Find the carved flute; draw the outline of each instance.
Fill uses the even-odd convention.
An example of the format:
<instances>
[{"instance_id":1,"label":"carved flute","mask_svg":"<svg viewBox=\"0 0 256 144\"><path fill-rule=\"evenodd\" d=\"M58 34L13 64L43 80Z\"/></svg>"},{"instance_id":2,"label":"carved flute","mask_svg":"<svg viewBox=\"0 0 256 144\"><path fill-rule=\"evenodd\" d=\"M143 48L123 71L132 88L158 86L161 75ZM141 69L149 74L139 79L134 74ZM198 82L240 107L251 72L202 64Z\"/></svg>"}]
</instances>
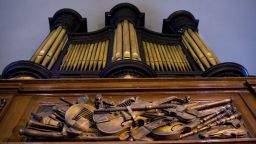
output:
<instances>
[{"instance_id":1,"label":"carved flute","mask_svg":"<svg viewBox=\"0 0 256 144\"><path fill-rule=\"evenodd\" d=\"M205 126L199 129L197 129L188 133L187 133L180 135L179 139L180 138L182 138L193 135L202 131L209 129L213 127L224 123L231 120L236 119L241 117L241 113L237 113L230 116L231 117L226 118L216 121L213 123Z\"/></svg>"},{"instance_id":2,"label":"carved flute","mask_svg":"<svg viewBox=\"0 0 256 144\"><path fill-rule=\"evenodd\" d=\"M144 111L154 109L163 109L175 107L176 106L172 104L168 104L154 105L155 104L151 105L139 106L134 107L130 107L132 110L137 111ZM112 112L123 111L127 111L129 110L125 107L116 107L116 108L100 109L95 110L94 113L101 113Z\"/></svg>"},{"instance_id":3,"label":"carved flute","mask_svg":"<svg viewBox=\"0 0 256 144\"><path fill-rule=\"evenodd\" d=\"M232 99L230 97L229 99L225 99L220 101L209 103L205 104L192 107L190 108L196 110L201 110L210 108L216 106L223 105L229 103L231 103Z\"/></svg>"}]
</instances>

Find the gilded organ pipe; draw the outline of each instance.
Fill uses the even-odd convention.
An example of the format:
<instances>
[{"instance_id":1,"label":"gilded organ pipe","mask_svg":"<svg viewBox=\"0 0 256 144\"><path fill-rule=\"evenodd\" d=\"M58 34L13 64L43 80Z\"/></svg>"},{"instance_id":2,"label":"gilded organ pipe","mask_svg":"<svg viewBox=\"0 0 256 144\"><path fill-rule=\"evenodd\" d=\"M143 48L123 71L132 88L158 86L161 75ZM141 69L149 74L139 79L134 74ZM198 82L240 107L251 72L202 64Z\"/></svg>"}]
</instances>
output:
<instances>
[{"instance_id":1,"label":"gilded organ pipe","mask_svg":"<svg viewBox=\"0 0 256 144\"><path fill-rule=\"evenodd\" d=\"M215 65L221 63L213 52L207 45L197 32L193 31L192 29L188 28L189 29L185 30L183 36L182 34L182 39L186 47L187 47L193 58L196 62L201 70L204 71L209 68Z\"/></svg>"},{"instance_id":2,"label":"gilded organ pipe","mask_svg":"<svg viewBox=\"0 0 256 144\"><path fill-rule=\"evenodd\" d=\"M194 41L198 46L207 59L211 65L216 65L216 62L212 55L212 52L211 54L209 50L208 52L208 50L203 44L201 41L195 34L191 29L188 29L189 36L190 35L193 39Z\"/></svg>"},{"instance_id":3,"label":"gilded organ pipe","mask_svg":"<svg viewBox=\"0 0 256 144\"><path fill-rule=\"evenodd\" d=\"M82 64L79 70L81 71L85 68L86 60L87 56L88 58L89 53L89 49L91 45L90 43L86 44L86 47L84 47L85 51L85 52L83 56Z\"/></svg>"},{"instance_id":4,"label":"gilded organ pipe","mask_svg":"<svg viewBox=\"0 0 256 144\"><path fill-rule=\"evenodd\" d=\"M156 55L159 65L160 70L163 70L164 69L163 66L162 56L161 58L159 50L156 44L152 44L153 48L154 50L155 48Z\"/></svg>"},{"instance_id":5,"label":"gilded organ pipe","mask_svg":"<svg viewBox=\"0 0 256 144\"><path fill-rule=\"evenodd\" d=\"M205 68L209 68L211 67L208 61L205 56L197 45L188 33L186 30L184 33L184 35L188 41L188 42L191 46L194 51L202 63L205 67Z\"/></svg>"},{"instance_id":6,"label":"gilded organ pipe","mask_svg":"<svg viewBox=\"0 0 256 144\"><path fill-rule=\"evenodd\" d=\"M88 44L83 44L82 46L82 50L79 61L77 70L81 70L81 68L82 68L85 61L87 48L88 46Z\"/></svg>"},{"instance_id":7,"label":"gilded organ pipe","mask_svg":"<svg viewBox=\"0 0 256 144\"><path fill-rule=\"evenodd\" d=\"M88 55L86 61L84 70L87 70L87 67L89 69L90 58L91 58L92 53L94 46L95 48L95 43L94 43L90 45Z\"/></svg>"},{"instance_id":8,"label":"gilded organ pipe","mask_svg":"<svg viewBox=\"0 0 256 144\"><path fill-rule=\"evenodd\" d=\"M147 65L150 65L150 60L151 62L149 55L145 42L143 40L142 44L143 43L144 50L146 62Z\"/></svg>"},{"instance_id":9,"label":"gilded organ pipe","mask_svg":"<svg viewBox=\"0 0 256 144\"><path fill-rule=\"evenodd\" d=\"M149 57L149 58L151 62L151 66L155 71L155 61L149 44L147 41L146 46L147 50Z\"/></svg>"},{"instance_id":10,"label":"gilded organ pipe","mask_svg":"<svg viewBox=\"0 0 256 144\"><path fill-rule=\"evenodd\" d=\"M123 37L122 30L122 23L119 23L117 26L116 41L116 47L115 60L121 60L123 58L122 51L123 51L122 48L122 35Z\"/></svg>"},{"instance_id":11,"label":"gilded organ pipe","mask_svg":"<svg viewBox=\"0 0 256 144\"><path fill-rule=\"evenodd\" d=\"M89 65L89 70L91 70L93 66L95 55L96 57L96 53L99 43L96 43L94 46L93 51L92 51Z\"/></svg>"},{"instance_id":12,"label":"gilded organ pipe","mask_svg":"<svg viewBox=\"0 0 256 144\"><path fill-rule=\"evenodd\" d=\"M141 60L139 50L137 36L136 32L132 23L129 23L130 38L131 48L131 53L132 59L137 60L141 61L139 60Z\"/></svg>"},{"instance_id":13,"label":"gilded organ pipe","mask_svg":"<svg viewBox=\"0 0 256 144\"><path fill-rule=\"evenodd\" d=\"M71 57L71 53L73 52L70 52L74 50L70 47L74 46L72 45L73 44L69 45L68 51L66 55L64 56L63 61L63 62L60 67L60 70L62 70L66 69L67 63L68 62L67 59L69 59Z\"/></svg>"},{"instance_id":14,"label":"gilded organ pipe","mask_svg":"<svg viewBox=\"0 0 256 144\"><path fill-rule=\"evenodd\" d=\"M168 67L167 70L176 71L176 70L173 64L173 61L172 61L167 53L166 49L165 49L164 45L160 45L161 49L162 47L163 53L165 56L167 63Z\"/></svg>"},{"instance_id":15,"label":"gilded organ pipe","mask_svg":"<svg viewBox=\"0 0 256 144\"><path fill-rule=\"evenodd\" d=\"M145 41L142 41L142 42L144 49L145 54L146 62L151 68L157 71L166 71L185 72L192 71L192 69L185 54L183 52L181 48L178 44L163 44Z\"/></svg>"},{"instance_id":16,"label":"gilded organ pipe","mask_svg":"<svg viewBox=\"0 0 256 144\"><path fill-rule=\"evenodd\" d=\"M216 61L217 65L218 64L221 62L219 60L211 49L211 48L208 47L208 46L198 33L199 32L194 32L195 34L205 47L213 56L215 61Z\"/></svg>"},{"instance_id":17,"label":"gilded organ pipe","mask_svg":"<svg viewBox=\"0 0 256 144\"><path fill-rule=\"evenodd\" d=\"M103 63L103 69L106 65L107 61L107 57L108 51L109 41L106 41L106 43L104 49Z\"/></svg>"},{"instance_id":18,"label":"gilded organ pipe","mask_svg":"<svg viewBox=\"0 0 256 144\"><path fill-rule=\"evenodd\" d=\"M61 51L64 46L64 45L68 38L67 35L65 35L64 40L61 42L53 56L48 66L48 69L51 69L53 65L56 61Z\"/></svg>"},{"instance_id":19,"label":"gilded organ pipe","mask_svg":"<svg viewBox=\"0 0 256 144\"><path fill-rule=\"evenodd\" d=\"M123 59L130 59L131 57L130 41L129 26L128 21L126 20L124 20L122 26L123 24Z\"/></svg>"},{"instance_id":20,"label":"gilded organ pipe","mask_svg":"<svg viewBox=\"0 0 256 144\"><path fill-rule=\"evenodd\" d=\"M98 63L100 51L102 47L102 42L99 42L95 55L93 63L93 72L95 70Z\"/></svg>"},{"instance_id":21,"label":"gilded organ pipe","mask_svg":"<svg viewBox=\"0 0 256 144\"><path fill-rule=\"evenodd\" d=\"M103 41L101 46L99 55L98 68L97 67L98 71L101 67L103 63L104 51L105 51L106 41Z\"/></svg>"},{"instance_id":22,"label":"gilded organ pipe","mask_svg":"<svg viewBox=\"0 0 256 144\"><path fill-rule=\"evenodd\" d=\"M114 38L113 49L112 61L116 61L124 59L131 59L141 61L141 57L140 56L138 43L136 31L133 24L127 20L126 19L121 22L117 24L117 26L115 30Z\"/></svg>"},{"instance_id":23,"label":"gilded organ pipe","mask_svg":"<svg viewBox=\"0 0 256 144\"><path fill-rule=\"evenodd\" d=\"M180 46L176 46L177 50L179 54L182 59L183 63L184 63L186 68L187 68L188 71L191 71L192 70L190 65L186 57L186 56L182 51L181 47Z\"/></svg>"},{"instance_id":24,"label":"gilded organ pipe","mask_svg":"<svg viewBox=\"0 0 256 144\"><path fill-rule=\"evenodd\" d=\"M168 68L167 61L162 49L162 48L159 44L157 45L156 46L159 51L160 56L162 60L163 67L163 71L167 70Z\"/></svg>"},{"instance_id":25,"label":"gilded organ pipe","mask_svg":"<svg viewBox=\"0 0 256 144\"><path fill-rule=\"evenodd\" d=\"M62 27L58 27L53 33L49 39L42 48L39 53L36 57L35 62L37 63L41 63L46 54L50 48L52 44L55 40L62 29Z\"/></svg>"},{"instance_id":26,"label":"gilded organ pipe","mask_svg":"<svg viewBox=\"0 0 256 144\"><path fill-rule=\"evenodd\" d=\"M187 39L183 36L182 35L182 39L185 44L187 47L190 53L195 61L198 65L202 71L205 71L205 69L202 63L198 57L195 53L194 51L187 41Z\"/></svg>"},{"instance_id":27,"label":"gilded organ pipe","mask_svg":"<svg viewBox=\"0 0 256 144\"><path fill-rule=\"evenodd\" d=\"M177 69L179 69L179 71L184 71L183 67L182 66L181 62L177 56L177 54L174 50L175 47L171 46L173 45L169 45L167 46L171 56L172 56L173 59L177 66Z\"/></svg>"},{"instance_id":28,"label":"gilded organ pipe","mask_svg":"<svg viewBox=\"0 0 256 144\"><path fill-rule=\"evenodd\" d=\"M62 41L63 41L64 36L66 32L65 28L64 30L63 28L61 31L54 42L49 50L46 55L42 63L43 66L46 66L51 59L54 54L56 51L56 50L61 42Z\"/></svg>"},{"instance_id":29,"label":"gilded organ pipe","mask_svg":"<svg viewBox=\"0 0 256 144\"><path fill-rule=\"evenodd\" d=\"M117 45L117 29L115 29L114 39L113 46L112 60L113 61L117 60L116 59Z\"/></svg>"},{"instance_id":30,"label":"gilded organ pipe","mask_svg":"<svg viewBox=\"0 0 256 144\"><path fill-rule=\"evenodd\" d=\"M83 46L84 45L80 44L78 49L76 58L73 65L74 65L72 70L74 70L78 68L79 62L81 61L80 58L81 60L81 55L83 50Z\"/></svg>"},{"instance_id":31,"label":"gilded organ pipe","mask_svg":"<svg viewBox=\"0 0 256 144\"><path fill-rule=\"evenodd\" d=\"M91 43L81 43L71 44L69 48L67 53L63 59L62 64L60 68L60 70L65 71L91 71L100 70L106 66L107 57L108 45L108 40L102 40L104 41L99 41Z\"/></svg>"},{"instance_id":32,"label":"gilded organ pipe","mask_svg":"<svg viewBox=\"0 0 256 144\"><path fill-rule=\"evenodd\" d=\"M42 65L48 68L49 69L51 69L55 62L56 62L57 58L59 55L67 40L67 36L66 31L62 26L60 26L55 29L51 31L51 32L45 39L41 44L30 60L34 62Z\"/></svg>"},{"instance_id":33,"label":"gilded organ pipe","mask_svg":"<svg viewBox=\"0 0 256 144\"><path fill-rule=\"evenodd\" d=\"M52 30L40 45L39 47L31 58L30 60L35 62L36 59L42 49L46 43L47 41L48 43L48 40L52 37L53 33L57 30L55 29L53 30Z\"/></svg>"},{"instance_id":34,"label":"gilded organ pipe","mask_svg":"<svg viewBox=\"0 0 256 144\"><path fill-rule=\"evenodd\" d=\"M158 59L156 51L154 48L152 43L150 41L149 45L150 51L151 49L152 54L155 64L156 70L159 71L160 71L159 59Z\"/></svg>"},{"instance_id":35,"label":"gilded organ pipe","mask_svg":"<svg viewBox=\"0 0 256 144\"><path fill-rule=\"evenodd\" d=\"M73 56L70 62L70 66L68 70L71 71L72 71L73 68L76 60L77 59L78 51L80 47L80 44L77 44L75 49L74 52Z\"/></svg>"}]
</instances>

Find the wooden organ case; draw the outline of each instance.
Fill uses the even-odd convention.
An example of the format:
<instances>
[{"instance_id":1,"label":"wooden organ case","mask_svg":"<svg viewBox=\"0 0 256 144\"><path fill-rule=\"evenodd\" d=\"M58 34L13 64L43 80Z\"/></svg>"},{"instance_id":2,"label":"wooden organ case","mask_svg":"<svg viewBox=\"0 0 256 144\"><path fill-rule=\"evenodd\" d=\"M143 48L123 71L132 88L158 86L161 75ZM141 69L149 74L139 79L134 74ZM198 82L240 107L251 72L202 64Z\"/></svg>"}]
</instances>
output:
<instances>
[{"instance_id":1,"label":"wooden organ case","mask_svg":"<svg viewBox=\"0 0 256 144\"><path fill-rule=\"evenodd\" d=\"M120 141L127 143L131 141L146 143L200 143L204 142L223 143L256 143L256 137L256 108L255 104L256 86L256 79L248 74L247 70L240 64L229 62L221 63L217 57L200 36L198 32L198 21L190 12L182 10L172 13L163 23L162 33L154 32L144 27L144 15L136 6L126 3L115 5L110 11L105 13L105 28L94 32L87 32L87 23L86 18L82 18L76 11L69 9L62 9L56 12L53 17L49 18L50 32L31 58L30 60L17 61L10 64L3 70L0 82L0 141L7 142L69 142L92 141L93 143L105 141L113 143Z\"/></svg>"}]
</instances>

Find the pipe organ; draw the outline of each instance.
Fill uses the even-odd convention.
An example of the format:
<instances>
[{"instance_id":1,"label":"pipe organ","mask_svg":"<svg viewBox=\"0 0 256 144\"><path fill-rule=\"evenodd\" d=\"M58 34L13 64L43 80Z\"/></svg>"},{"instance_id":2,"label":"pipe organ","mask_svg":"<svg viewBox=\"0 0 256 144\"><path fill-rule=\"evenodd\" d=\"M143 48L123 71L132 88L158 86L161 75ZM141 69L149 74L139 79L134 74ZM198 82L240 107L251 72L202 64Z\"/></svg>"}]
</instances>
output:
<instances>
[{"instance_id":1,"label":"pipe organ","mask_svg":"<svg viewBox=\"0 0 256 144\"><path fill-rule=\"evenodd\" d=\"M152 31L144 27L145 14L140 12L138 8L130 4L118 4L105 14L105 27L97 31L91 32L87 32L87 23L86 18L82 18L76 11L69 9L62 9L56 12L53 17L49 19L50 27L50 33L40 45L30 60L17 61L10 64L5 68L2 74L2 78L23 79L46 78L79 77L100 77L104 78L109 77L154 77L191 76L213 77L216 76L248 76L247 70L239 64L230 62L221 62L198 33L198 25L199 21L189 12L183 10L174 12L166 19L164 19L162 33Z\"/></svg>"},{"instance_id":2,"label":"pipe organ","mask_svg":"<svg viewBox=\"0 0 256 144\"><path fill-rule=\"evenodd\" d=\"M163 20L162 32L155 32L145 28L145 14L133 5L126 3L115 5L110 11L105 13L105 27L99 30L91 32L87 32L87 19L80 16L76 11L69 9L62 9L58 11L49 19L50 31L29 60L22 60L13 62L6 66L0 79L0 142L45 142L52 143L72 142L100 143L105 142L116 143L160 143L256 143L256 78L249 75L246 69L242 65L231 62L221 62L199 34L198 25L199 21L190 12L182 10L174 12L167 18Z\"/></svg>"}]
</instances>

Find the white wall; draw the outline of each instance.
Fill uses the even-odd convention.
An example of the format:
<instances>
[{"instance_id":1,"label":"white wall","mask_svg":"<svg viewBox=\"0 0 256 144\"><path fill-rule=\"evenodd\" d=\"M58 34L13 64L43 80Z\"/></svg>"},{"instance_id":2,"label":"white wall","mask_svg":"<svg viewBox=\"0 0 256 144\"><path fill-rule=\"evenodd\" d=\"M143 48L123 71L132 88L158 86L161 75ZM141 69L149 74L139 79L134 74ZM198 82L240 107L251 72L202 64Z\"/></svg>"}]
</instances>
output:
<instances>
[{"instance_id":1,"label":"white wall","mask_svg":"<svg viewBox=\"0 0 256 144\"><path fill-rule=\"evenodd\" d=\"M0 73L6 65L14 61L25 59L26 60L30 59L36 49L49 32L48 17L51 17L58 10L64 8L70 8L75 10L80 13L83 17L87 17L89 31L93 31L104 27L104 13L117 4L123 2L128 2L135 5L143 12L145 12L145 26L150 29L160 32L162 28L162 20L170 15L174 11L182 9L190 11L199 20L199 31L208 44L222 62L236 62L241 64L247 68L250 74L256 75L256 60L255 56L256 48L256 0L0 0Z\"/></svg>"}]
</instances>

